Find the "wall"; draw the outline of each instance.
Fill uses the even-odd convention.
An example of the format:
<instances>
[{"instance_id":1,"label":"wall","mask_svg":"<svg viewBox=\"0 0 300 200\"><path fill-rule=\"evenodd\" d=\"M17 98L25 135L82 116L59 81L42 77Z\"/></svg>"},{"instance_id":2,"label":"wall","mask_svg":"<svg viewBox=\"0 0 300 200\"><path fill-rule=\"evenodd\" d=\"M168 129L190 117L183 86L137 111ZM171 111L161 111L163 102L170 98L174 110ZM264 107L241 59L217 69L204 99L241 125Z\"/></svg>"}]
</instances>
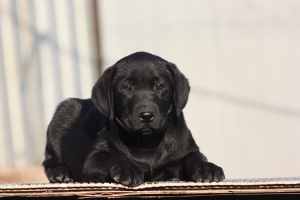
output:
<instances>
[{"instance_id":1,"label":"wall","mask_svg":"<svg viewBox=\"0 0 300 200\"><path fill-rule=\"evenodd\" d=\"M147 51L160 56L176 64L189 79L192 88L188 104L184 111L188 125L203 153L212 161L224 168L227 178L251 178L299 176L300 172L299 148L300 118L299 66L300 38L300 2L295 0L232 0L228 1L214 0L146 0L142 1L134 0L121 1L111 0L92 1L76 0L56 0L50 1L28 0L0 0L0 167L12 167L40 166L43 159L46 128L58 103L68 97L88 98L93 84L99 75L99 54L102 59L100 64L105 68L113 64L122 57L137 51ZM98 8L99 17L95 19L95 13ZM100 30L96 25L97 19Z\"/></svg>"}]
</instances>

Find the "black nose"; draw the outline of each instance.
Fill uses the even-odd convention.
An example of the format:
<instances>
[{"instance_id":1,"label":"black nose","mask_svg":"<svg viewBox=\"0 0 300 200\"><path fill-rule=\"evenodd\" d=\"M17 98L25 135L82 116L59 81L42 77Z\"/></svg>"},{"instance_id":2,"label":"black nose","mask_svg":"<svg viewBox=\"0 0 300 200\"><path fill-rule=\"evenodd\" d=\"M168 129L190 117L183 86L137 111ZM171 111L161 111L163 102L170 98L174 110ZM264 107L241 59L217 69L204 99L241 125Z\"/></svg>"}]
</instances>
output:
<instances>
[{"instance_id":1,"label":"black nose","mask_svg":"<svg viewBox=\"0 0 300 200\"><path fill-rule=\"evenodd\" d=\"M139 117L140 120L145 123L153 121L154 115L154 113L152 112L140 112Z\"/></svg>"}]
</instances>

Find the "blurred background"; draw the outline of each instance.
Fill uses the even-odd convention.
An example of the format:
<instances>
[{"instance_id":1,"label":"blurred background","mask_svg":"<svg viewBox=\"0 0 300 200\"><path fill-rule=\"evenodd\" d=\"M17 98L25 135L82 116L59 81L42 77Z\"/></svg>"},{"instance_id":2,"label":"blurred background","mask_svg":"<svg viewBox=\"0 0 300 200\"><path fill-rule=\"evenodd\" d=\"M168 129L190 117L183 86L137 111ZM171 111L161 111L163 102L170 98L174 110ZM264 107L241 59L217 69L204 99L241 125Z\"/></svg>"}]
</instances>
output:
<instances>
[{"instance_id":1,"label":"blurred background","mask_svg":"<svg viewBox=\"0 0 300 200\"><path fill-rule=\"evenodd\" d=\"M121 58L137 51L148 51L176 64L189 80L191 87L189 102L184 110L187 123L203 153L213 162L222 166L228 179L292 177L300 176L300 34L300 1L296 0L154 0L130 0L124 1L105 0L0 0L0 183L9 182L47 182L41 166L44 151L46 129L59 102L69 97L90 98L91 88L104 69L112 65Z\"/></svg>"}]
</instances>

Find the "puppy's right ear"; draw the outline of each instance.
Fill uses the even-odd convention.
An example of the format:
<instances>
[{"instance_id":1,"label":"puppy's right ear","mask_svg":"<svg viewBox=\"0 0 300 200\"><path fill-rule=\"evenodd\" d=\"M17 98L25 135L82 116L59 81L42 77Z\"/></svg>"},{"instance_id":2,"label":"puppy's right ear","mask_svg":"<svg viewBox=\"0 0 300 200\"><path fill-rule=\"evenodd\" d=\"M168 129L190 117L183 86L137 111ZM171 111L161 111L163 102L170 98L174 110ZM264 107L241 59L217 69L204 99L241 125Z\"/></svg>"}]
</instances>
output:
<instances>
[{"instance_id":1,"label":"puppy's right ear","mask_svg":"<svg viewBox=\"0 0 300 200\"><path fill-rule=\"evenodd\" d=\"M115 67L111 66L105 70L101 76L95 84L92 90L92 94L91 98L94 104L99 110L100 112L106 116L111 120L113 120L114 116L114 112L113 93L113 84L112 84L114 76L114 71Z\"/></svg>"}]
</instances>

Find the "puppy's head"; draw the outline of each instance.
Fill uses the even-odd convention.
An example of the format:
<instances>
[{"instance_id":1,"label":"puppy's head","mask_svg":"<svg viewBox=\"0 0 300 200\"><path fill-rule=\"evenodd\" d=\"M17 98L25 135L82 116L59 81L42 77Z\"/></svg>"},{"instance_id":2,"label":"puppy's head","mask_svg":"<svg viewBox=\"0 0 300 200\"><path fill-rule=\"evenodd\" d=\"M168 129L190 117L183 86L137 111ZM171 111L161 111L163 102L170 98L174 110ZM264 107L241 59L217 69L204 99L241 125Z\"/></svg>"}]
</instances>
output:
<instances>
[{"instance_id":1,"label":"puppy's head","mask_svg":"<svg viewBox=\"0 0 300 200\"><path fill-rule=\"evenodd\" d=\"M188 81L185 77L177 68L174 64L170 63L159 57L145 52L138 52L123 58L114 65L106 69L93 88L92 93L92 99L96 107L111 120L116 120L123 128L129 132L145 135L161 131L166 128L169 118L174 119L179 118L181 113L187 102L190 89Z\"/></svg>"}]
</instances>

